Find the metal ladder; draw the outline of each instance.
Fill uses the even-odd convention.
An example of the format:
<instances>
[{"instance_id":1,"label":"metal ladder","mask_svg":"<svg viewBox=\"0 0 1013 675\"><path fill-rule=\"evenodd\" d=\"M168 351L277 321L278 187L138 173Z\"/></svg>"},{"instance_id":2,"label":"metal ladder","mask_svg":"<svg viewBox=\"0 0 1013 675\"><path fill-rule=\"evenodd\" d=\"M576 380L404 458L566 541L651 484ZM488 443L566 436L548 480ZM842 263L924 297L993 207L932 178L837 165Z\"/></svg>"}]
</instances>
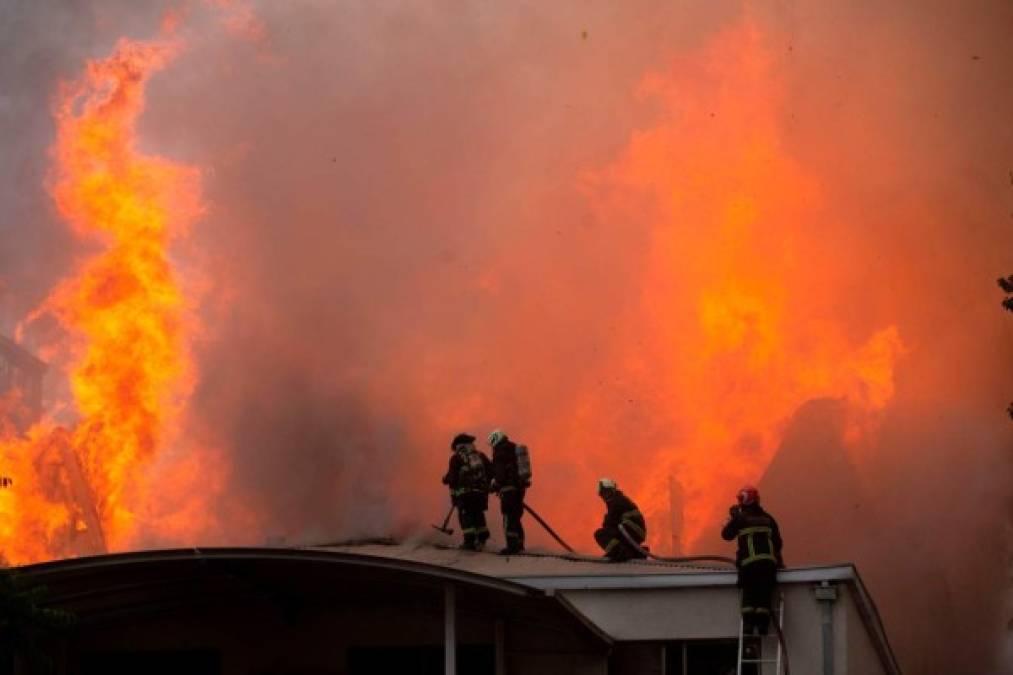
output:
<instances>
[{"instance_id":1,"label":"metal ladder","mask_svg":"<svg viewBox=\"0 0 1013 675\"><path fill-rule=\"evenodd\" d=\"M740 616L740 622L738 638L737 662L736 675L748 675L748 671L744 674L743 665L756 665L755 675L770 675L770 671L766 669L766 665L773 664L775 669L772 675L782 675L783 667L781 642L778 638L777 630L773 628L767 635L759 636L743 636L744 622ZM760 647L760 652L757 658L744 658L744 637L748 637ZM783 594L778 593L777 606L774 613L777 624L783 631L784 621L783 623L785 604ZM763 658L764 646L770 644L771 640L776 646L776 658Z\"/></svg>"}]
</instances>

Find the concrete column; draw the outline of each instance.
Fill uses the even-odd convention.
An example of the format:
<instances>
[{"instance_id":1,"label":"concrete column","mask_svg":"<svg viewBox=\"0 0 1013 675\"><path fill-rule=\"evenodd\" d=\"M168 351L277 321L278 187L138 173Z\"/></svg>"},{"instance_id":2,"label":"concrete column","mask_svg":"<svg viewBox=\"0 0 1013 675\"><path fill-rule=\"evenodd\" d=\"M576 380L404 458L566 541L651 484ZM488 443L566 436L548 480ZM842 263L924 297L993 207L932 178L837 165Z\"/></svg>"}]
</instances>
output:
<instances>
[{"instance_id":1,"label":"concrete column","mask_svg":"<svg viewBox=\"0 0 1013 675\"><path fill-rule=\"evenodd\" d=\"M445 646L445 675L456 675L456 619L455 596L455 589L452 583L446 583L444 590Z\"/></svg>"},{"instance_id":2,"label":"concrete column","mask_svg":"<svg viewBox=\"0 0 1013 675\"><path fill-rule=\"evenodd\" d=\"M505 623L503 619L496 619L494 625L495 672L495 675L506 675L505 637Z\"/></svg>"}]
</instances>

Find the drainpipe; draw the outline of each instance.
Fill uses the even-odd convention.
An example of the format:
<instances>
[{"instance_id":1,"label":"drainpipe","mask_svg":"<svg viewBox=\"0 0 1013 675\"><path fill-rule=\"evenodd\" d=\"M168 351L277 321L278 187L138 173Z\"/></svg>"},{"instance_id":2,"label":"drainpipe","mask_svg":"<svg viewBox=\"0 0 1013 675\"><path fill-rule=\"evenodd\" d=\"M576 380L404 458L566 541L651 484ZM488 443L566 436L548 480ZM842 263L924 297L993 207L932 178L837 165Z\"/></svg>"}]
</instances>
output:
<instances>
[{"instance_id":1,"label":"drainpipe","mask_svg":"<svg viewBox=\"0 0 1013 675\"><path fill-rule=\"evenodd\" d=\"M837 598L836 587L824 581L813 588L815 597L822 607L822 643L823 665L823 675L833 675L834 669L833 628L833 605Z\"/></svg>"},{"instance_id":2,"label":"drainpipe","mask_svg":"<svg viewBox=\"0 0 1013 675\"><path fill-rule=\"evenodd\" d=\"M455 591L453 584L447 583L444 588L444 606L445 634L444 638L445 644L445 675L456 675L456 624Z\"/></svg>"}]
</instances>

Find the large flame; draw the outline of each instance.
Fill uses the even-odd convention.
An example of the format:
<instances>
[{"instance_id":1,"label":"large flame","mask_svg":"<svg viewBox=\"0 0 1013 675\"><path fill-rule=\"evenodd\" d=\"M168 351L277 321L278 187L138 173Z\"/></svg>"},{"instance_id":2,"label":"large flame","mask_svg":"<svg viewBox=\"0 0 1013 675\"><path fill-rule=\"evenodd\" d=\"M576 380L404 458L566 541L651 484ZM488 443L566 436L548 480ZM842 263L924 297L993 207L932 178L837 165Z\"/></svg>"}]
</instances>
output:
<instances>
[{"instance_id":1,"label":"large flame","mask_svg":"<svg viewBox=\"0 0 1013 675\"><path fill-rule=\"evenodd\" d=\"M893 369L904 347L895 325L856 328L832 303L840 265L823 239L820 178L800 165L782 139L785 97L777 63L748 21L642 81L640 97L658 106L657 123L636 131L617 160L580 178L588 199L614 236L648 241L631 283L641 294L629 300L609 351L572 378L579 382L576 400L530 389L531 396L545 399L536 419L526 419L522 439L573 470L550 477L550 511L573 541L585 542L597 519L584 498L597 475L614 474L648 514L652 545L664 551L676 535L685 549L700 548L741 483L760 480L794 411L812 398L845 398L854 413L846 440L856 460L876 447L870 430L893 395ZM177 543L203 530L208 510L182 498L201 475L223 481L208 452L190 452L158 473L173 489L147 484L146 469L166 457L195 379L188 348L196 327L167 250L200 211L196 171L137 151L135 130L147 78L176 54L174 43L123 42L112 57L91 63L84 78L64 91L58 109L53 194L61 213L85 237L99 240L105 248L55 291L37 314L52 314L75 340L68 370L78 421L68 430L47 422L3 444L17 488L0 493L0 546L16 562L77 553L98 546L118 549L135 543L140 522ZM499 415L497 392L460 399L458 390L437 393L426 385L422 436L449 423L468 429L475 419ZM601 384L619 378L638 393L621 399ZM495 274L475 280L482 293L500 293Z\"/></svg>"},{"instance_id":2,"label":"large flame","mask_svg":"<svg viewBox=\"0 0 1013 675\"><path fill-rule=\"evenodd\" d=\"M820 306L834 297L822 297L817 289L830 290L810 254L820 237L818 178L807 174L781 142L784 93L760 34L749 23L720 37L700 61L645 80L643 94L660 99L668 112L666 123L638 134L608 176L651 207L653 244L645 281L645 330L659 359L652 374L670 401L673 434L643 489L646 506L664 524L669 510L669 477L674 477L684 490L684 539L691 547L716 520L741 484L758 482L779 444L784 423L801 404L816 397L846 397L863 411L879 410L892 396L893 363L902 346L895 326L884 327L859 345L848 340L841 321Z\"/></svg>"},{"instance_id":3,"label":"large flame","mask_svg":"<svg viewBox=\"0 0 1013 675\"><path fill-rule=\"evenodd\" d=\"M825 241L819 178L798 163L782 141L785 97L777 63L749 20L718 37L705 49L643 79L639 98L659 106L658 122L634 133L620 157L607 167L589 172L582 182L603 223L649 233L640 275L641 298L617 321L621 326L616 361L589 365L597 380L621 379L632 383L629 401L605 394L591 382L562 429L542 431L546 445L561 437L581 448L609 447L609 454L593 455L598 473L614 472L647 513L654 547L669 551L674 537L682 551L712 547L722 517L740 485L759 482L776 452L789 419L805 401L827 397L847 400L854 420L845 441L858 465L873 447L878 414L892 398L894 364L904 348L896 325L884 325L860 335L835 303L835 276L842 267ZM592 522L584 515L567 514L573 536L583 541Z\"/></svg>"},{"instance_id":4,"label":"large flame","mask_svg":"<svg viewBox=\"0 0 1013 675\"><path fill-rule=\"evenodd\" d=\"M83 262L75 275L59 285L33 317L53 315L71 339L67 368L77 421L68 430L48 420L37 425L22 439L8 434L2 448L15 487L0 493L0 549L9 560L18 563L126 546L136 533L139 510L145 499L145 469L170 446L194 379L188 348L195 326L169 254L169 245L200 212L197 171L138 151L135 125L143 108L147 79L174 56L174 43L121 41L109 58L90 62L82 79L63 88L55 114L59 130L53 152L52 193L59 211L83 238L98 242L102 250Z\"/></svg>"}]
</instances>

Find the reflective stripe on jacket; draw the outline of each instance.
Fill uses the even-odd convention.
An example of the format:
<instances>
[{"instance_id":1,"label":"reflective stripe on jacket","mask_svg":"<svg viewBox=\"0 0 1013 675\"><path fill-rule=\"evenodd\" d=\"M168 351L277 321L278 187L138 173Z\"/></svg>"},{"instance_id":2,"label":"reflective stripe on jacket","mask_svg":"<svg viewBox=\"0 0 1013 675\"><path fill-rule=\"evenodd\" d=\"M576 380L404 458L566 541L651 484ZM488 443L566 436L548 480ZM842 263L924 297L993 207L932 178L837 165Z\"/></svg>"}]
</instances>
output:
<instances>
[{"instance_id":1,"label":"reflective stripe on jacket","mask_svg":"<svg viewBox=\"0 0 1013 675\"><path fill-rule=\"evenodd\" d=\"M772 561L779 567L783 566L782 553L782 541L776 520L758 505L750 505L736 509L722 531L722 538L729 541L733 539L737 540L737 564L740 568L762 560Z\"/></svg>"},{"instance_id":2,"label":"reflective stripe on jacket","mask_svg":"<svg viewBox=\"0 0 1013 675\"><path fill-rule=\"evenodd\" d=\"M606 529L615 528L622 524L624 530L638 543L643 542L646 538L647 531L645 519L635 503L620 491L616 490L614 496L607 500L607 508L602 527Z\"/></svg>"}]
</instances>

